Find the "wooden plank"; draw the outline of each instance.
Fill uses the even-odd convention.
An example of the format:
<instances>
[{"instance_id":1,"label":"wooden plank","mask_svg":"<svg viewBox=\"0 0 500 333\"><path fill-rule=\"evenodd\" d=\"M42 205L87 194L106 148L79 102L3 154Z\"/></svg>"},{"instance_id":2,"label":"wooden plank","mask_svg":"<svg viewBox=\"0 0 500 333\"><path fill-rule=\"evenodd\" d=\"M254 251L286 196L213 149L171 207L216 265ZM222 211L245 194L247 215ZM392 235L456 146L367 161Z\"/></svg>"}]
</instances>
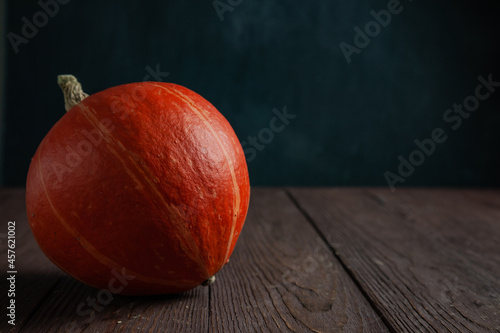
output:
<instances>
[{"instance_id":1,"label":"wooden plank","mask_svg":"<svg viewBox=\"0 0 500 333\"><path fill-rule=\"evenodd\" d=\"M215 283L211 288L210 306L211 311L210 326L212 332L287 332L387 332L387 328L348 276L327 246L290 200L284 191L268 189L253 189L248 217L240 239L228 265L219 272Z\"/></svg>"},{"instance_id":2,"label":"wooden plank","mask_svg":"<svg viewBox=\"0 0 500 333\"><path fill-rule=\"evenodd\" d=\"M63 273L44 256L33 237L27 221L24 197L26 192L22 189L2 189L0 193L0 237L1 268L0 275L0 290L2 302L0 308L0 332L18 332L61 277ZM15 301L16 309L15 326L8 325L7 308L10 298L6 295L10 288L7 279L8 274L7 251L7 225L9 221L15 221L16 230L15 268L17 272L15 282Z\"/></svg>"},{"instance_id":3,"label":"wooden plank","mask_svg":"<svg viewBox=\"0 0 500 333\"><path fill-rule=\"evenodd\" d=\"M384 317L395 332L500 332L500 191L398 189L394 194L385 189L345 189L291 189L290 192L299 207L314 223L335 250L337 255Z\"/></svg>"},{"instance_id":4,"label":"wooden plank","mask_svg":"<svg viewBox=\"0 0 500 333\"><path fill-rule=\"evenodd\" d=\"M109 298L107 293L84 285L66 275L29 322L23 328L23 332L98 332L102 333L107 332L206 332L208 321L208 287L199 287L191 291L177 295L164 295L139 297L114 295Z\"/></svg>"}]
</instances>

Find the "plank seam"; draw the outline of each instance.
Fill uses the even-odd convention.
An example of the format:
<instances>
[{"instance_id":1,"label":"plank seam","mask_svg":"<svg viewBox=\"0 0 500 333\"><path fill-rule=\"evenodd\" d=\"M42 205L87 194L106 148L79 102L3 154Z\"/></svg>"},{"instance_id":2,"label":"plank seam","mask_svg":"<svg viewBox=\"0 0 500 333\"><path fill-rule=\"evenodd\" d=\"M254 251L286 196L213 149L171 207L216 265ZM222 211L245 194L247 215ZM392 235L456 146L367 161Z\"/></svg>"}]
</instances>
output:
<instances>
[{"instance_id":1,"label":"plank seam","mask_svg":"<svg viewBox=\"0 0 500 333\"><path fill-rule=\"evenodd\" d=\"M213 284L212 286L208 286L208 312L207 329L207 333L210 333L211 329L212 314L213 314L212 308L212 304L211 300L212 296L212 292Z\"/></svg>"},{"instance_id":2,"label":"plank seam","mask_svg":"<svg viewBox=\"0 0 500 333\"><path fill-rule=\"evenodd\" d=\"M296 198L293 195L288 188L284 188L283 190L288 197L305 218L316 232L322 240L328 247L332 254L339 262L341 266L347 274L357 288L370 305L373 310L379 317L389 330L392 333L398 333L398 332L385 317L372 300L368 294L363 288L359 282L355 277L353 271L350 270L347 265L337 253L337 252L333 247L308 213L300 204Z\"/></svg>"}]
</instances>

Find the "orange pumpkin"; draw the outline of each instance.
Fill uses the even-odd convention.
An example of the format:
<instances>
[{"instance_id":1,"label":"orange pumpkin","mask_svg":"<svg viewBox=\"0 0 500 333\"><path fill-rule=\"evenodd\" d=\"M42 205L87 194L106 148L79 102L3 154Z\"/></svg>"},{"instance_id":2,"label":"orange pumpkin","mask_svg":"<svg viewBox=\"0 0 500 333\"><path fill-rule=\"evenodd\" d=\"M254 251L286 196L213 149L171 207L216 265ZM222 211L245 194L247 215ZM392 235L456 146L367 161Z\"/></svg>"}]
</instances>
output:
<instances>
[{"instance_id":1,"label":"orange pumpkin","mask_svg":"<svg viewBox=\"0 0 500 333\"><path fill-rule=\"evenodd\" d=\"M31 162L27 178L26 197L28 219L33 233L41 249L51 261L71 276L91 286L125 294L158 294L182 292L213 281L213 276L227 263L242 229L248 208L250 192L248 172L244 154L238 139L227 120L205 99L187 88L171 83L145 82L120 85L89 96L82 93L80 84L71 76L62 76L59 83L65 92L67 112L53 127L40 144ZM118 289L115 283L121 275L125 288Z\"/></svg>"}]
</instances>

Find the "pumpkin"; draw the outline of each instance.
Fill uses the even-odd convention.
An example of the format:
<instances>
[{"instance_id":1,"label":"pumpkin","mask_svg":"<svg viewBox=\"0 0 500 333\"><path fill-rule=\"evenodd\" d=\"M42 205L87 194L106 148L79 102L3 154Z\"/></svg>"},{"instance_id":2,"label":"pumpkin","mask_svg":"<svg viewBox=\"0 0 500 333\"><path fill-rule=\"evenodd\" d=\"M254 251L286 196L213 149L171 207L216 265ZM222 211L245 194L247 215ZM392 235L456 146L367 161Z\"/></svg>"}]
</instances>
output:
<instances>
[{"instance_id":1,"label":"pumpkin","mask_svg":"<svg viewBox=\"0 0 500 333\"><path fill-rule=\"evenodd\" d=\"M132 83L113 87L89 96L81 91L81 86L72 75L58 76L59 84L63 90L67 112L44 137L32 159L27 176L26 191L27 215L32 232L41 249L49 259L65 272L84 283L98 288L131 295L161 294L182 292L214 281L214 275L228 262L246 218L250 194L248 171L242 147L230 124L214 106L195 92L176 84L157 82Z\"/></svg>"}]
</instances>

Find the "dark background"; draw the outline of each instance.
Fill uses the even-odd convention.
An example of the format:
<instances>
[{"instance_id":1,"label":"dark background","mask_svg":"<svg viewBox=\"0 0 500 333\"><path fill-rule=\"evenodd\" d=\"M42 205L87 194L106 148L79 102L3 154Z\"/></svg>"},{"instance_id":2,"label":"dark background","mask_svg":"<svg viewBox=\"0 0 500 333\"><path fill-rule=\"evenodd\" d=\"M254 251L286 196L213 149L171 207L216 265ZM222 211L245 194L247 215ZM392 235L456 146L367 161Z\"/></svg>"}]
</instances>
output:
<instances>
[{"instance_id":1,"label":"dark background","mask_svg":"<svg viewBox=\"0 0 500 333\"><path fill-rule=\"evenodd\" d=\"M88 94L119 84L140 81L148 74L147 66L171 73L165 80L183 85L199 93L214 104L230 122L241 141L269 126L275 108L297 115L249 164L251 185L386 185L384 171L397 172L399 154L406 157L416 148L414 139L426 139L434 128L442 127L449 138L404 182L403 186L500 186L499 166L500 129L500 88L454 132L442 119L444 111L474 92L479 74L486 77L491 73L495 81L500 81L499 22L499 4L493 1L401 1L402 13L393 16L391 21L348 65L339 46L342 41L353 45L354 26L362 27L373 19L369 11L387 9L387 1L341 1L323 0L301 1L267 0L245 0L224 13L222 22L211 1L118 1L74 0L59 6L59 12L26 44L21 44L17 55L6 37L8 31L21 35L23 15L30 20L41 8L37 1L7 1L7 17L2 34L4 46L1 51L4 86L0 132L2 186L24 186L30 159L44 135L65 112L61 93L56 83L57 74L71 73L77 76Z\"/></svg>"}]
</instances>

